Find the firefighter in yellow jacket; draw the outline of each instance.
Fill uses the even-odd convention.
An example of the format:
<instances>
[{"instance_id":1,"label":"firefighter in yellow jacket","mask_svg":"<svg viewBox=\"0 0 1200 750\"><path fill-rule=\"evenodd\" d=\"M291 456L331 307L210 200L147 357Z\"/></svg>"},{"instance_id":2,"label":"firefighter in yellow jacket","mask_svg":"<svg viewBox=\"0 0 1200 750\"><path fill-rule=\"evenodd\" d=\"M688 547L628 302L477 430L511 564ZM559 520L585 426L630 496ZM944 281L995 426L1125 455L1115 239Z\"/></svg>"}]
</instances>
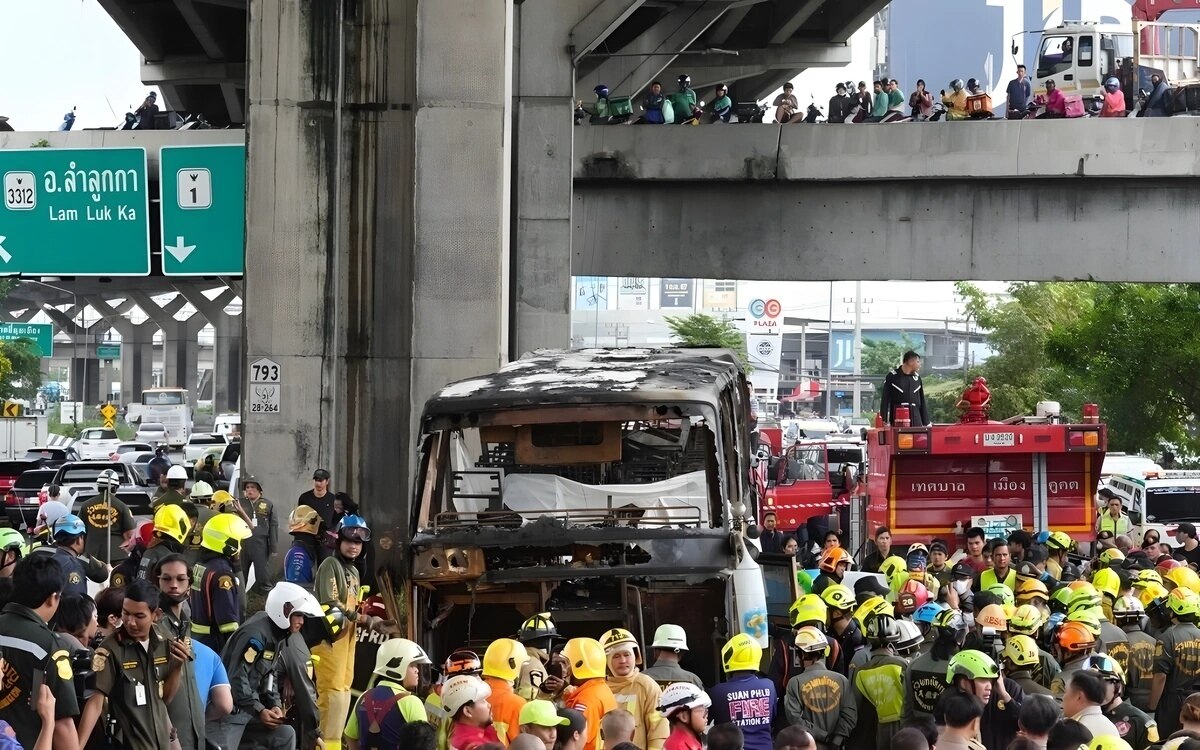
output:
<instances>
[{"instance_id":1,"label":"firefighter in yellow jacket","mask_svg":"<svg viewBox=\"0 0 1200 750\"><path fill-rule=\"evenodd\" d=\"M637 641L629 631L619 628L613 628L605 633L601 640L607 658L609 675L606 681L616 700L618 706L633 715L635 728L633 743L639 747L648 750L662 750L671 728L658 711L662 690L654 680L640 671L638 667L642 661Z\"/></svg>"},{"instance_id":2,"label":"firefighter in yellow jacket","mask_svg":"<svg viewBox=\"0 0 1200 750\"><path fill-rule=\"evenodd\" d=\"M354 561L362 555L364 543L370 542L370 531L365 519L356 515L346 515L337 526L337 547L334 554L322 561L315 575L315 593L318 600L324 602L336 602L347 614L347 634L332 644L324 643L312 649L313 656L318 657L316 672L316 684L318 691L318 705L321 715L321 735L327 750L336 750L340 745L351 703L351 688L354 671L357 624L366 616L357 614L360 594L360 575Z\"/></svg>"}]
</instances>

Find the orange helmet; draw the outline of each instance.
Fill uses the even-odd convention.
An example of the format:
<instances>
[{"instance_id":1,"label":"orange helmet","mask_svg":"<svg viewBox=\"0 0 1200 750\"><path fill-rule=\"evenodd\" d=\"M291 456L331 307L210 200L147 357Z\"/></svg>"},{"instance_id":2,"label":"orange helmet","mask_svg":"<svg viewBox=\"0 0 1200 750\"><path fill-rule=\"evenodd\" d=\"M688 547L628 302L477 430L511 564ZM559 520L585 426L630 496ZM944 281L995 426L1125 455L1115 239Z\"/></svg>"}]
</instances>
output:
<instances>
[{"instance_id":1,"label":"orange helmet","mask_svg":"<svg viewBox=\"0 0 1200 750\"><path fill-rule=\"evenodd\" d=\"M482 662L477 653L464 649L459 649L450 654L444 665L443 672L447 679L453 676L462 674L479 676L482 672Z\"/></svg>"},{"instance_id":2,"label":"orange helmet","mask_svg":"<svg viewBox=\"0 0 1200 750\"><path fill-rule=\"evenodd\" d=\"M1085 624L1075 621L1065 621L1057 630L1054 636L1054 643L1061 649L1069 654L1080 654L1094 648L1096 641L1092 633Z\"/></svg>"},{"instance_id":3,"label":"orange helmet","mask_svg":"<svg viewBox=\"0 0 1200 750\"><path fill-rule=\"evenodd\" d=\"M851 556L846 550L839 546L824 552L820 560L819 567L821 571L828 573L836 573L837 566L844 563L849 566L853 566L853 561Z\"/></svg>"}]
</instances>

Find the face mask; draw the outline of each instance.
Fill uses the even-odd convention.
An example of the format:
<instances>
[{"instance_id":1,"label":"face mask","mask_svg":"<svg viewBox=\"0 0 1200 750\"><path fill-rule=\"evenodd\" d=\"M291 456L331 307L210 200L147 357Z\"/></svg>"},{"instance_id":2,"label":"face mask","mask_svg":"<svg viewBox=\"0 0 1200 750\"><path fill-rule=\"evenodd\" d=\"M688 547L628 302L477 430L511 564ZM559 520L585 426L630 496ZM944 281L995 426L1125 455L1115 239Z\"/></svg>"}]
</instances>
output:
<instances>
[{"instance_id":1,"label":"face mask","mask_svg":"<svg viewBox=\"0 0 1200 750\"><path fill-rule=\"evenodd\" d=\"M971 589L971 581L967 580L953 580L953 587L955 592L961 596L967 594Z\"/></svg>"},{"instance_id":2,"label":"face mask","mask_svg":"<svg viewBox=\"0 0 1200 750\"><path fill-rule=\"evenodd\" d=\"M185 593L181 595L171 595L163 592L159 595L171 604L173 605L177 605L189 599L189 594Z\"/></svg>"}]
</instances>

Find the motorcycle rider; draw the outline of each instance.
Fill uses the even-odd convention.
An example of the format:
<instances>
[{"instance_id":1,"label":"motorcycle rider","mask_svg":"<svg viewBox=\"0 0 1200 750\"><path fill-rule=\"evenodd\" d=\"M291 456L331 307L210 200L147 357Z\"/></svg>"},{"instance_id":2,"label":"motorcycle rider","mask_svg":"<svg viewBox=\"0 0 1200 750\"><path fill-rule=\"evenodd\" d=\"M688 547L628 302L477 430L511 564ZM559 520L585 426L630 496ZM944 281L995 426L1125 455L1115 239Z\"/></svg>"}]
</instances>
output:
<instances>
[{"instance_id":1,"label":"motorcycle rider","mask_svg":"<svg viewBox=\"0 0 1200 750\"><path fill-rule=\"evenodd\" d=\"M710 122L714 123L718 122L729 123L732 115L732 101L727 94L727 86L723 83L718 83L715 89L714 100L708 105L711 119Z\"/></svg>"},{"instance_id":2,"label":"motorcycle rider","mask_svg":"<svg viewBox=\"0 0 1200 750\"><path fill-rule=\"evenodd\" d=\"M1124 94L1121 90L1120 81L1114 77L1110 77L1104 81L1105 94L1100 117L1124 117L1126 114L1126 103Z\"/></svg>"},{"instance_id":3,"label":"motorcycle rider","mask_svg":"<svg viewBox=\"0 0 1200 750\"><path fill-rule=\"evenodd\" d=\"M830 123L839 124L844 123L853 106L851 98L847 93L847 87L845 83L838 83L836 87L836 93L829 101L829 114L827 120Z\"/></svg>"},{"instance_id":4,"label":"motorcycle rider","mask_svg":"<svg viewBox=\"0 0 1200 750\"><path fill-rule=\"evenodd\" d=\"M941 92L941 100L947 109L946 119L956 121L968 119L967 100L968 95L965 89L965 85L962 79L954 79L950 84L951 92L949 96L943 88Z\"/></svg>"},{"instance_id":5,"label":"motorcycle rider","mask_svg":"<svg viewBox=\"0 0 1200 750\"><path fill-rule=\"evenodd\" d=\"M697 117L703 113L698 104L698 98L696 92L691 87L691 79L689 74L681 74L677 80L679 88L678 93L684 98L686 110L681 113L676 113L676 122L682 122L693 117Z\"/></svg>"},{"instance_id":6,"label":"motorcycle rider","mask_svg":"<svg viewBox=\"0 0 1200 750\"><path fill-rule=\"evenodd\" d=\"M1151 78L1152 89L1147 97L1143 110L1143 117L1165 117L1170 116L1169 108L1170 102L1170 90L1166 82L1159 74L1155 73Z\"/></svg>"},{"instance_id":7,"label":"motorcycle rider","mask_svg":"<svg viewBox=\"0 0 1200 750\"><path fill-rule=\"evenodd\" d=\"M1045 84L1046 90L1046 95L1045 110L1042 114L1038 115L1036 119L1060 119L1066 117L1066 101L1065 96L1060 89L1057 88L1056 82L1052 79L1048 79Z\"/></svg>"}]
</instances>

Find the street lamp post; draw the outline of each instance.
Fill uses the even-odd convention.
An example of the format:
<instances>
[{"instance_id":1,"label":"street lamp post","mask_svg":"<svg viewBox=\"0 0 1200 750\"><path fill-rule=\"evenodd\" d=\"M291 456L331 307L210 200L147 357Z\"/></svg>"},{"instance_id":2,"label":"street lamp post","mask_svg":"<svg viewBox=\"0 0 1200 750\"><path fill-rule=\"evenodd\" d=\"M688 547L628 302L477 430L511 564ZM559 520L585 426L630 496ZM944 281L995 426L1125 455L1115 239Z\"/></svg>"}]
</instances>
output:
<instances>
[{"instance_id":1,"label":"street lamp post","mask_svg":"<svg viewBox=\"0 0 1200 750\"><path fill-rule=\"evenodd\" d=\"M75 324L75 316L73 312L77 311L82 322L74 326L77 328L82 327L86 336L85 322L83 318L83 312L78 303L78 295L73 291L34 279L22 279L20 283L28 283L38 285L68 295L72 298L72 306L73 310L72 323ZM79 334L72 330L72 360L79 360ZM87 363L84 359L83 380L80 393L82 403L86 401ZM43 303L43 310L57 309L51 304ZM71 416L73 424L77 424L76 411L74 408ZM74 385L74 374L72 366L70 374L72 385Z\"/></svg>"}]
</instances>

